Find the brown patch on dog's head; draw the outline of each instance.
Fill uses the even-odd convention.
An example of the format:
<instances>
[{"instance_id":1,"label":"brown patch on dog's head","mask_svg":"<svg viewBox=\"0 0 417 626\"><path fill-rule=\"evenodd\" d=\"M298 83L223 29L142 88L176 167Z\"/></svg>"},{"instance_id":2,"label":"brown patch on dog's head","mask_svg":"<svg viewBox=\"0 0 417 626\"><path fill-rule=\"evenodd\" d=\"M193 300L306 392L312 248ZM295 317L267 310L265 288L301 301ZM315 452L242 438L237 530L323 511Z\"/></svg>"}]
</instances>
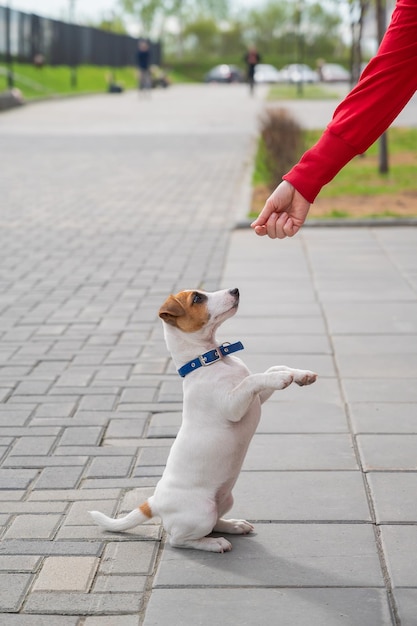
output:
<instances>
[{"instance_id":1,"label":"brown patch on dog's head","mask_svg":"<svg viewBox=\"0 0 417 626\"><path fill-rule=\"evenodd\" d=\"M166 323L176 327L185 332L195 332L201 329L208 321L210 317L207 306L207 296L202 291L182 291L175 295L170 295L161 307L159 311L159 317Z\"/></svg>"}]
</instances>

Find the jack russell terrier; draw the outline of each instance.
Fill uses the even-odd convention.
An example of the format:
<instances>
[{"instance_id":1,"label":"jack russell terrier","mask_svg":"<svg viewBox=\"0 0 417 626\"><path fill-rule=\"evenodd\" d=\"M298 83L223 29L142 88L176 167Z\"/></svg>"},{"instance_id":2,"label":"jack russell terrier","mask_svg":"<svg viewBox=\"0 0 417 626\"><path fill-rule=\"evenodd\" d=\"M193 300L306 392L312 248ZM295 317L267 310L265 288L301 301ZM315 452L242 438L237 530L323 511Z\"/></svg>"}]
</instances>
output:
<instances>
[{"instance_id":1,"label":"jack russell terrier","mask_svg":"<svg viewBox=\"0 0 417 626\"><path fill-rule=\"evenodd\" d=\"M103 529L116 532L129 529L155 516L160 516L172 547L189 548L222 553L232 549L231 543L223 537L211 537L209 533L248 534L254 527L245 520L223 518L233 505L232 490L236 482L250 442L256 430L261 414L261 406L274 392L285 388L294 382L301 386L313 383L318 376L313 372L281 366L270 367L265 373L251 374L242 361L231 354L244 348L241 342L219 345L214 334L221 324L236 313L239 302L239 290L235 288L210 293L199 290L188 290L169 296L160 309L159 316L163 321L165 341L179 373L183 378L183 415L181 427L170 451L165 470L151 497L125 517L112 519L97 511L90 512L93 518Z\"/></svg>"}]
</instances>

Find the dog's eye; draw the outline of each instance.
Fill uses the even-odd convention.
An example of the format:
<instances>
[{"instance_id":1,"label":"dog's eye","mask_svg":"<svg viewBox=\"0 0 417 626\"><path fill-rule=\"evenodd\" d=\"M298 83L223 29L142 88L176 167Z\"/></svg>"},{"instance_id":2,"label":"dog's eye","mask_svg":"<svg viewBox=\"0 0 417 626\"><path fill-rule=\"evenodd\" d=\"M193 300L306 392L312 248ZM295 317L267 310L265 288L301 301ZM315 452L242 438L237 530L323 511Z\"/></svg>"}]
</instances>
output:
<instances>
[{"instance_id":1,"label":"dog's eye","mask_svg":"<svg viewBox=\"0 0 417 626\"><path fill-rule=\"evenodd\" d=\"M198 304L203 302L205 298L206 297L201 294L196 292L195 294L194 292L193 298L192 300L193 304Z\"/></svg>"}]
</instances>

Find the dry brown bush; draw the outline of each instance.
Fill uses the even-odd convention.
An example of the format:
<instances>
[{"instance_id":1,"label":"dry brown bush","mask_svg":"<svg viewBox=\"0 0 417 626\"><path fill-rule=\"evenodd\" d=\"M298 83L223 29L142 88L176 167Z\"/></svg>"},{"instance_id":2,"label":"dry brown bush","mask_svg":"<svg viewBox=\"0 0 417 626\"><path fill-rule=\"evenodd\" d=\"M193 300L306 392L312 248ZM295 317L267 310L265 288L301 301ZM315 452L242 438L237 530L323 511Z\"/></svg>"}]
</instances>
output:
<instances>
[{"instance_id":1,"label":"dry brown bush","mask_svg":"<svg viewBox=\"0 0 417 626\"><path fill-rule=\"evenodd\" d=\"M281 180L283 175L297 162L304 150L304 145L302 129L297 122L286 109L278 108L268 108L263 114L261 118L261 135L263 139L266 151L266 166L270 175L270 190L274 189Z\"/></svg>"}]
</instances>

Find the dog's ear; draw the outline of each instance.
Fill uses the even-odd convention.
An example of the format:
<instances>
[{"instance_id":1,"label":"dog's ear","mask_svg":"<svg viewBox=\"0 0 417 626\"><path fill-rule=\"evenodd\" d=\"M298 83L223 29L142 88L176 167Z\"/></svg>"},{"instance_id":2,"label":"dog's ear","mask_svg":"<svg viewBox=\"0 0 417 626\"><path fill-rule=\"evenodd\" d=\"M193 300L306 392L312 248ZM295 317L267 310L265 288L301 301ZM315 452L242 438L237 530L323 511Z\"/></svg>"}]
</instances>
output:
<instances>
[{"instance_id":1,"label":"dog's ear","mask_svg":"<svg viewBox=\"0 0 417 626\"><path fill-rule=\"evenodd\" d=\"M185 310L179 299L172 295L171 294L161 307L159 311L159 317L165 322L173 326L177 326L177 318L182 316L185 314Z\"/></svg>"}]
</instances>

